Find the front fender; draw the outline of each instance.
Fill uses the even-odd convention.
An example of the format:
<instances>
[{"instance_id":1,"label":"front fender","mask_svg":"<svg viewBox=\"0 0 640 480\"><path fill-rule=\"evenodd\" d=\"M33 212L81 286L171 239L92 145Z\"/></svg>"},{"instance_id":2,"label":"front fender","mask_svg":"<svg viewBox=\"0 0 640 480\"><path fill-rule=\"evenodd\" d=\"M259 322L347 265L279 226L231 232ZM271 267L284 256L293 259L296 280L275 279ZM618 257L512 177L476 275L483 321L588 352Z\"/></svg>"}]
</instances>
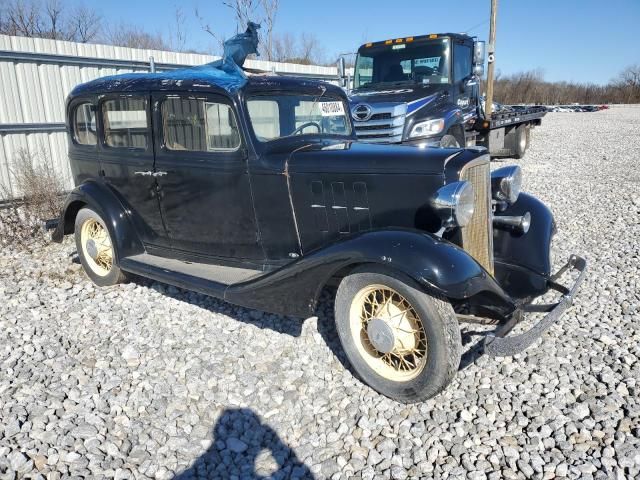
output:
<instances>
[{"instance_id":1,"label":"front fender","mask_svg":"<svg viewBox=\"0 0 640 480\"><path fill-rule=\"evenodd\" d=\"M59 243L63 241L63 236L74 232L76 214L82 208L86 206L97 212L105 222L115 246L116 263L121 258L144 252L144 248L138 237L128 213L116 195L105 185L95 181L88 181L79 185L67 196L57 226L52 235L52 240Z\"/></svg>"},{"instance_id":2,"label":"front fender","mask_svg":"<svg viewBox=\"0 0 640 480\"><path fill-rule=\"evenodd\" d=\"M292 263L258 279L229 287L224 298L233 303L277 313L304 316L313 314L321 290L333 276L346 268L364 264L377 264L402 273L413 280L426 291L456 300L463 300L482 292L490 293L493 298L499 299L506 310L513 308L513 302L491 276L470 256L462 249L451 243L427 233L414 230L386 229L363 233L335 243L315 251Z\"/></svg>"},{"instance_id":3,"label":"front fender","mask_svg":"<svg viewBox=\"0 0 640 480\"><path fill-rule=\"evenodd\" d=\"M515 203L498 214L508 216L520 216L528 212L532 215L529 231L525 234L494 228L494 240L495 277L509 295L515 298L525 298L537 296L546 292L548 288L548 279L551 274L550 247L552 238L556 229L554 218L548 207L536 197L522 192Z\"/></svg>"}]
</instances>

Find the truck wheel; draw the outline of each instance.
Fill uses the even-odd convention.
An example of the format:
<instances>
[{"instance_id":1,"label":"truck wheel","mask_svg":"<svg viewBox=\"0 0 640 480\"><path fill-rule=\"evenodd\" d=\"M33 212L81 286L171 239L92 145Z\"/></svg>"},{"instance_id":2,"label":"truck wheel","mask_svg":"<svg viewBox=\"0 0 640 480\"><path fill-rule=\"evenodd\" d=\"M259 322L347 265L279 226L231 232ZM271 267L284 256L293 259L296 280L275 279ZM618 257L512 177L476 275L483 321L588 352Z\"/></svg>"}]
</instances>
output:
<instances>
[{"instance_id":1,"label":"truck wheel","mask_svg":"<svg viewBox=\"0 0 640 480\"><path fill-rule=\"evenodd\" d=\"M525 125L521 125L516 128L515 135L511 149L514 158L518 159L522 159L524 156L528 145L526 127Z\"/></svg>"},{"instance_id":2,"label":"truck wheel","mask_svg":"<svg viewBox=\"0 0 640 480\"><path fill-rule=\"evenodd\" d=\"M108 286L123 282L127 279L124 274L115 263L115 249L108 230L103 220L96 212L89 208L82 208L77 214L75 222L75 240L78 253L81 263L86 273L93 282L100 286Z\"/></svg>"},{"instance_id":3,"label":"truck wheel","mask_svg":"<svg viewBox=\"0 0 640 480\"><path fill-rule=\"evenodd\" d=\"M461 146L459 141L454 135L447 133L441 138L440 143L440 147L443 148L460 148L460 145Z\"/></svg>"},{"instance_id":4,"label":"truck wheel","mask_svg":"<svg viewBox=\"0 0 640 480\"><path fill-rule=\"evenodd\" d=\"M447 386L457 372L461 356L461 338L459 325L451 305L444 299L426 294L414 286L412 281L391 271L373 267L356 270L342 280L338 288L335 301L335 318L338 334L345 352L352 366L365 383L382 394L401 402L418 402L435 396Z\"/></svg>"}]
</instances>

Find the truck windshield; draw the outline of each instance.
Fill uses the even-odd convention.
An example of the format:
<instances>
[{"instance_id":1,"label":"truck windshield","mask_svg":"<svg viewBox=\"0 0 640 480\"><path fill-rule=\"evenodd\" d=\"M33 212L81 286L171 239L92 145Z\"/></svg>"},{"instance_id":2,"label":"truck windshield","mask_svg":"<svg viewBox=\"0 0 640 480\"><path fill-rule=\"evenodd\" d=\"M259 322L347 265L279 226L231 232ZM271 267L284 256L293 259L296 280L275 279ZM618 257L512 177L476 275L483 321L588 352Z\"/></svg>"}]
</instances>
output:
<instances>
[{"instance_id":1,"label":"truck windshield","mask_svg":"<svg viewBox=\"0 0 640 480\"><path fill-rule=\"evenodd\" d=\"M437 84L448 83L450 79L450 50L448 37L434 40L364 47L360 48L356 61L354 79L354 85L356 89L366 87L374 88L379 85L400 84Z\"/></svg>"},{"instance_id":2,"label":"truck windshield","mask_svg":"<svg viewBox=\"0 0 640 480\"><path fill-rule=\"evenodd\" d=\"M346 114L348 110L341 99L327 96L321 96L290 94L261 94L249 98L247 104L249 115L256 137L263 142L294 135L305 135L312 134L350 136L351 132L351 127Z\"/></svg>"}]
</instances>

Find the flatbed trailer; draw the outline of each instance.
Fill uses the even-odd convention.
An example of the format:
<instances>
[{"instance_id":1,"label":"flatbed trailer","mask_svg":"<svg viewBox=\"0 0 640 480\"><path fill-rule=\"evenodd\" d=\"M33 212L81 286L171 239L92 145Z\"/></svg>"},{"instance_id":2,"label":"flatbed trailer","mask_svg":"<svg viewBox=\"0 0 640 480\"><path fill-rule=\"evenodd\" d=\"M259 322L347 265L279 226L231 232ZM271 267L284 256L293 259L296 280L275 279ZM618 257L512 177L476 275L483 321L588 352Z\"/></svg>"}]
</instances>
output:
<instances>
[{"instance_id":1,"label":"flatbed trailer","mask_svg":"<svg viewBox=\"0 0 640 480\"><path fill-rule=\"evenodd\" d=\"M532 128L541 125L542 119L547 114L547 108L540 106L533 106L514 110L493 112L490 120L481 120L476 128L477 136L472 140L468 140L471 135L467 134L466 146L479 145L486 147L493 158L504 158L508 157L523 158L530 145Z\"/></svg>"}]
</instances>

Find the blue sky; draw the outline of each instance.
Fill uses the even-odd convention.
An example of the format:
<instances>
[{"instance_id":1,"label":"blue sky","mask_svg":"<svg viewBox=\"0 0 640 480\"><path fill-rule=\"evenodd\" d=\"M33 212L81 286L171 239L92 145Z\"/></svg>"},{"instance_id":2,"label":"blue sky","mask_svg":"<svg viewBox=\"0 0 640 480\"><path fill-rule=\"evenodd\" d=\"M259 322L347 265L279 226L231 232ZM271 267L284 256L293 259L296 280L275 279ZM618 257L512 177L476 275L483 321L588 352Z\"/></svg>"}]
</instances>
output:
<instances>
[{"instance_id":1,"label":"blue sky","mask_svg":"<svg viewBox=\"0 0 640 480\"><path fill-rule=\"evenodd\" d=\"M640 0L499 0L497 36L497 68L504 73L542 68L546 80L588 81L605 84L625 67L640 62ZM355 50L360 43L395 37L449 31L470 33L484 39L488 37L489 0L437 0L368 1L356 0L281 0L275 30L294 34L313 33L320 40L327 60L334 60L338 53ZM174 25L176 4L180 6L187 18L188 47L205 50L212 44L211 37L202 30L193 13L197 7L215 29L227 37L235 32L232 11L216 0L84 0L110 21L136 24L151 32L166 31Z\"/></svg>"}]
</instances>

